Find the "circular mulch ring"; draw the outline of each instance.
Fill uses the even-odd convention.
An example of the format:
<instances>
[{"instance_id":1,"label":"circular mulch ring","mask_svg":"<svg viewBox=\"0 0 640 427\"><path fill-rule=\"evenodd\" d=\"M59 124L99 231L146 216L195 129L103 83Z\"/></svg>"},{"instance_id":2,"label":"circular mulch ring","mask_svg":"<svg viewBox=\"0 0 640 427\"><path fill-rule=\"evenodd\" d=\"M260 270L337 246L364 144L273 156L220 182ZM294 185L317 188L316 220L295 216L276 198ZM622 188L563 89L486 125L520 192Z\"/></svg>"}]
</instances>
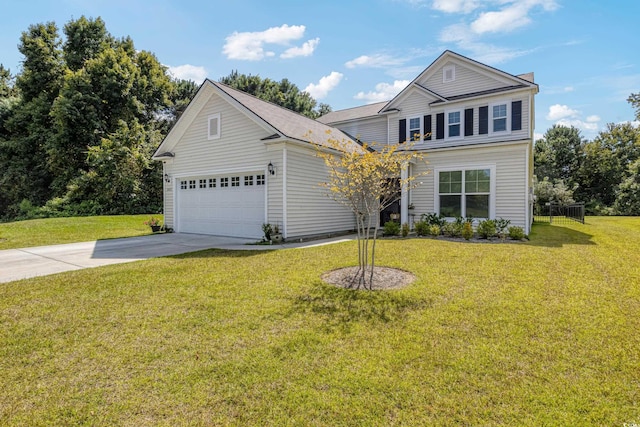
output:
<instances>
[{"instance_id":1,"label":"circular mulch ring","mask_svg":"<svg viewBox=\"0 0 640 427\"><path fill-rule=\"evenodd\" d=\"M400 289L406 287L417 278L412 273L395 268L385 267L374 267L373 284L372 290L387 290ZM347 267L328 272L322 275L320 279L329 284L347 289L357 289L357 283L354 284L353 279L358 270L358 267ZM364 286L360 286L360 289L365 289ZM369 288L367 283L367 289Z\"/></svg>"}]
</instances>

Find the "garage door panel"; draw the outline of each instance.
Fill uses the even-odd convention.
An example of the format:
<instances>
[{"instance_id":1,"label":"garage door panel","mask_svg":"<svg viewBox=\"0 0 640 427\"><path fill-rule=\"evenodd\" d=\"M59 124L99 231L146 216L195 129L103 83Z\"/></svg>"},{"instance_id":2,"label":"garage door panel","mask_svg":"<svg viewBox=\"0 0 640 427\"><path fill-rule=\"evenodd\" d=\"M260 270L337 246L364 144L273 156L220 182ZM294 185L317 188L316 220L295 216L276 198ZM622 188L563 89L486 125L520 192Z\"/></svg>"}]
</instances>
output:
<instances>
[{"instance_id":1,"label":"garage door panel","mask_svg":"<svg viewBox=\"0 0 640 427\"><path fill-rule=\"evenodd\" d=\"M240 185L236 187L190 188L188 184L180 187L178 199L178 213L179 231L185 232L254 238L259 239L262 235L261 225L264 221L265 191L265 185L245 185L244 175L240 175ZM196 177L180 180L184 181L206 179L208 183L209 177Z\"/></svg>"}]
</instances>

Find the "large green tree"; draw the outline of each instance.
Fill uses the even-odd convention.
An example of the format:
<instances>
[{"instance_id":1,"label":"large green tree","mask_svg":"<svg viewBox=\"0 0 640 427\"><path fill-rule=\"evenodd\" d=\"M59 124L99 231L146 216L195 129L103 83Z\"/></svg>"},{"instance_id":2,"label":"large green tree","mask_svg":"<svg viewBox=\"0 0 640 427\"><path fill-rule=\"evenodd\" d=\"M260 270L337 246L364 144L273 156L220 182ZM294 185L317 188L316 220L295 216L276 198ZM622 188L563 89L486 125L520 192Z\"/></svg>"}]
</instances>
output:
<instances>
[{"instance_id":1,"label":"large green tree","mask_svg":"<svg viewBox=\"0 0 640 427\"><path fill-rule=\"evenodd\" d=\"M330 106L322 103L318 105L316 100L308 93L300 90L297 86L285 78L278 82L267 78L263 79L258 76L241 74L236 71L232 71L229 75L220 79L221 83L228 85L236 89L246 92L266 101L273 103L311 118L316 118L331 111Z\"/></svg>"},{"instance_id":2,"label":"large green tree","mask_svg":"<svg viewBox=\"0 0 640 427\"><path fill-rule=\"evenodd\" d=\"M535 161L534 172L537 178L541 181L546 177L552 181L561 180L571 186L575 183L576 174L581 165L584 142L579 129L572 126L568 127L560 125L554 125L544 134L543 138L536 141L534 149L534 157Z\"/></svg>"}]
</instances>

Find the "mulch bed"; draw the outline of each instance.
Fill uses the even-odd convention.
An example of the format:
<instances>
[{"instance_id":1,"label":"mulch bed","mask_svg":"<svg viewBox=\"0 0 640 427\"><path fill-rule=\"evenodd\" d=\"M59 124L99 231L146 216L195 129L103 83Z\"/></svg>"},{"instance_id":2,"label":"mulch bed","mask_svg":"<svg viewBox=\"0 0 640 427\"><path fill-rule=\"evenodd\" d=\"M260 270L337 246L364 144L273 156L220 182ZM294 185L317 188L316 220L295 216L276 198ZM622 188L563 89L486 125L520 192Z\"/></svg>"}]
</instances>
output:
<instances>
[{"instance_id":1,"label":"mulch bed","mask_svg":"<svg viewBox=\"0 0 640 427\"><path fill-rule=\"evenodd\" d=\"M417 278L412 273L399 269L387 267L375 267L374 272L372 290L387 290L400 289L406 287ZM320 276L322 280L329 284L347 289L357 289L357 283L354 284L353 279L358 270L358 267L347 267L328 272ZM360 290L365 289L361 285ZM367 283L367 289L369 288Z\"/></svg>"}]
</instances>

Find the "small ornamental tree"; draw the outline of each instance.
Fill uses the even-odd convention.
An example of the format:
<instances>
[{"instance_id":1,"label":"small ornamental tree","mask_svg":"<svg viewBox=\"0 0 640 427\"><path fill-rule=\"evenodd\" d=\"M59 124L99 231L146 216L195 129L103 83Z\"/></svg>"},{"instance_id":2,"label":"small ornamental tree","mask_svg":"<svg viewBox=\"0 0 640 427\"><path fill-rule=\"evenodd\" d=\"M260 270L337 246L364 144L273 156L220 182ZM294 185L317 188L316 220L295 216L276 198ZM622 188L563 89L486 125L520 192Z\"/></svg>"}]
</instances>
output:
<instances>
[{"instance_id":1,"label":"small ornamental tree","mask_svg":"<svg viewBox=\"0 0 640 427\"><path fill-rule=\"evenodd\" d=\"M351 287L372 289L374 278L376 239L380 225L379 220L380 212L400 198L400 192L409 190L420 184L416 179L419 175L409 175L406 171L410 162L424 162L424 154L411 150L412 144L386 145L375 146L376 150L364 143L362 151L350 149L347 142L329 138L329 150L323 149L318 145L318 156L323 159L328 169L328 181L320 184L326 189L329 197L348 208L355 214L357 226L358 254L358 269L351 282Z\"/></svg>"}]
</instances>

